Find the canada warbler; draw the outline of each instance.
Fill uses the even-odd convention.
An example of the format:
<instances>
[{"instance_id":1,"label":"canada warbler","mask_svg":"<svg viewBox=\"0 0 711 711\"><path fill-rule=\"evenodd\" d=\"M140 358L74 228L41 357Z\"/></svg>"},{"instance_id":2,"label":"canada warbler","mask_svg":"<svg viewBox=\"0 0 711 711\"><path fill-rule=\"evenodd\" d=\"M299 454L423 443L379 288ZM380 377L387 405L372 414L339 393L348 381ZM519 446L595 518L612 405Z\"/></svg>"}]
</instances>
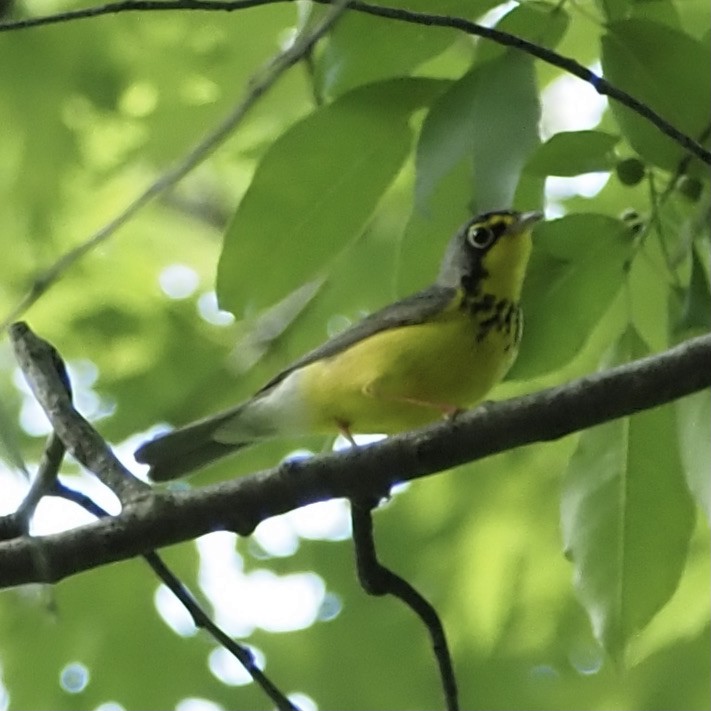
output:
<instances>
[{"instance_id":1,"label":"canada warbler","mask_svg":"<svg viewBox=\"0 0 711 711\"><path fill-rule=\"evenodd\" d=\"M158 482L186 474L255 441L274 436L341 432L350 438L353 432L388 434L417 427L477 403L503 377L515 359L523 327L519 300L531 248L531 226L543 216L537 212L496 211L480 215L466 222L449 243L435 284L372 314L288 366L248 400L231 409L160 436L142 445L136 452L136 460L150 465L150 477Z\"/></svg>"}]
</instances>

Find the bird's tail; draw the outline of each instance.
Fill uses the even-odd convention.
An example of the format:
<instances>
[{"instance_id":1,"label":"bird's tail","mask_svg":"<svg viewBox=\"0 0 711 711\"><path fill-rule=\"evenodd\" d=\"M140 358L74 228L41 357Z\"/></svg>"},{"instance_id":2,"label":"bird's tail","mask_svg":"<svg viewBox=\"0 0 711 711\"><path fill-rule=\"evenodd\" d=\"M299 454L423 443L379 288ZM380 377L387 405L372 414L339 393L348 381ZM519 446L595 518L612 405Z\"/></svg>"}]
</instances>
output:
<instances>
[{"instance_id":1,"label":"bird's tail","mask_svg":"<svg viewBox=\"0 0 711 711\"><path fill-rule=\"evenodd\" d=\"M180 429L159 436L141 445L134 454L136 461L150 465L149 477L154 481L165 481L180 477L201 468L250 444L250 442L234 443L219 442L214 439L215 432L229 420L235 417L236 412L233 410L221 415L210 417Z\"/></svg>"}]
</instances>

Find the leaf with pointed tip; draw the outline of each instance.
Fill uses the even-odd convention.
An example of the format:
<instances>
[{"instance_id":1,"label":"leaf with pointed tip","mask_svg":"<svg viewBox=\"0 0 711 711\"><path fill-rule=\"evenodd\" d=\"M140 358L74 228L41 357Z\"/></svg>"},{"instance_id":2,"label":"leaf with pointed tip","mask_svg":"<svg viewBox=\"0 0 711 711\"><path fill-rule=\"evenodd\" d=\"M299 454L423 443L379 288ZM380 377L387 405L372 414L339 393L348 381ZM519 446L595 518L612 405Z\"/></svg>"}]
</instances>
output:
<instances>
[{"instance_id":1,"label":"leaf with pointed tip","mask_svg":"<svg viewBox=\"0 0 711 711\"><path fill-rule=\"evenodd\" d=\"M610 24L607 33L602 39L601 63L606 78L620 88L628 91L658 113L678 129L695 138L699 137L709 124L709 106L711 102L711 83L709 73L708 46L684 33L671 27L644 19L627 19ZM610 107L622 131L634 149L648 162L669 170L675 170L685 153L679 145L664 135L646 119L616 102L611 102ZM693 161L697 169L702 165L697 161ZM702 166L703 174L707 174L707 166Z\"/></svg>"},{"instance_id":2,"label":"leaf with pointed tip","mask_svg":"<svg viewBox=\"0 0 711 711\"><path fill-rule=\"evenodd\" d=\"M400 171L410 149L413 134L408 122L413 112L430 102L449 82L425 79L399 79L362 87L315 111L277 139L262 160L227 230L218 266L217 289L220 307L239 314L248 302L257 308L272 304L305 282L318 277L343 247L360 234L384 193Z\"/></svg>"},{"instance_id":3,"label":"leaf with pointed tip","mask_svg":"<svg viewBox=\"0 0 711 711\"><path fill-rule=\"evenodd\" d=\"M570 461L563 485L561 508L562 531L566 550L572 562L576 591L589 616L595 635L609 654L622 663L628 643L668 601L678 586L685 564L688 546L694 525L694 507L684 481L672 407L667 406L646 411L590 429L581 436L577 449ZM648 349L631 327L621 338L615 348L613 363L623 362L646 355Z\"/></svg>"},{"instance_id":4,"label":"leaf with pointed tip","mask_svg":"<svg viewBox=\"0 0 711 711\"><path fill-rule=\"evenodd\" d=\"M424 123L417 151L415 199L417 208L426 214L430 202L441 184L463 161L467 164L470 177L470 200L472 211L477 212L511 207L522 167L539 141L537 125L541 115L532 61L521 53L510 50L497 58L477 66L453 85L433 106Z\"/></svg>"}]
</instances>

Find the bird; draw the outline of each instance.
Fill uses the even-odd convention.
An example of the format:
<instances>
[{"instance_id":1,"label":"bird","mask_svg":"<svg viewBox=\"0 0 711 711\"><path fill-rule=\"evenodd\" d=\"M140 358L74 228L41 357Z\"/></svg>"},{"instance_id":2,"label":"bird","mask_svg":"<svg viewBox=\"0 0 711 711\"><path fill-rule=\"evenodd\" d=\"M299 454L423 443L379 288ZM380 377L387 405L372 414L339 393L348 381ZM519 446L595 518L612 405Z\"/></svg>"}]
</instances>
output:
<instances>
[{"instance_id":1,"label":"bird","mask_svg":"<svg viewBox=\"0 0 711 711\"><path fill-rule=\"evenodd\" d=\"M517 356L523 325L520 298L533 242L532 230L543 215L537 211L497 210L469 218L452 237L446 249L434 284L374 312L287 366L247 400L227 410L151 439L135 450L136 461L149 465L149 478L158 483L189 474L248 445L271 437L316 434L342 434L354 445L353 433L393 434L422 426L444 417L450 418L481 401L505 375Z\"/></svg>"}]
</instances>

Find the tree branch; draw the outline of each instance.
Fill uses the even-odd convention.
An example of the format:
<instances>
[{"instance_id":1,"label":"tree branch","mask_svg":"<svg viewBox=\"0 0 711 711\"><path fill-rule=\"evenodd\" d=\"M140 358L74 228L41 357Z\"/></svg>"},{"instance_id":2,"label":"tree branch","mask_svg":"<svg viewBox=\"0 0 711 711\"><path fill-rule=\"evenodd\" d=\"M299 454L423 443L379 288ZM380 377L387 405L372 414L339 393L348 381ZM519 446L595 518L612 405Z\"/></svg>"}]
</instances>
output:
<instances>
[{"instance_id":1,"label":"tree branch","mask_svg":"<svg viewBox=\"0 0 711 711\"><path fill-rule=\"evenodd\" d=\"M302 59L322 36L328 32L347 7L349 0L334 0L333 6L326 16L311 29L298 35L290 46L274 56L262 71L251 78L246 93L222 121L200 141L179 161L161 175L112 219L84 241L63 255L34 280L30 288L0 324L0 333L32 306L71 267L88 253L105 241L138 213L142 208L174 186L185 176L214 152L232 133L259 99L272 87L285 71ZM7 28L7 23L0 26L0 31ZM158 2L152 10L164 3Z\"/></svg>"},{"instance_id":2,"label":"tree branch","mask_svg":"<svg viewBox=\"0 0 711 711\"><path fill-rule=\"evenodd\" d=\"M51 345L34 335L24 323L13 324L11 335L17 358L33 391L50 418L55 429L50 435L36 476L25 499L15 513L0 519L0 532L2 539L27 537L30 520L40 500L45 496L58 496L74 502L98 518L106 518L110 514L88 497L63 485L57 478L66 447L65 442L82 462L95 472L102 482L117 493L123 505L129 504L149 489L120 464L99 434L80 416L73 406L71 384L63 360ZM148 551L142 555L154 572L173 593L191 616L196 627L204 629L243 665L254 681L259 685L280 711L299 711L296 707L258 667L250 650L236 642L213 622L184 584L172 572L155 551ZM35 569L44 570L49 568L40 539L27 538L35 543Z\"/></svg>"},{"instance_id":3,"label":"tree branch","mask_svg":"<svg viewBox=\"0 0 711 711\"><path fill-rule=\"evenodd\" d=\"M311 503L332 498L361 498L384 490L398 482L412 480L525 444L553 440L613 419L658 406L711 386L711 335L703 335L664 352L531 395L479 407L450 422L444 422L349 451L285 463L276 468L188 492L180 491L154 491L128 504L120 515L59 534L41 537L45 566L37 570L33 555L38 539L20 538L0 544L0 587L33 582L51 583L80 572L225 528L248 536L261 521ZM72 407L59 407L54 416L68 434L79 430L72 427L77 418L90 427ZM80 455L86 447L64 442ZM53 367L57 389L64 387Z\"/></svg>"},{"instance_id":4,"label":"tree branch","mask_svg":"<svg viewBox=\"0 0 711 711\"><path fill-rule=\"evenodd\" d=\"M16 323L11 328L10 333L16 358L35 397L42 406L63 446L61 456L65 447L82 464L97 475L100 480L116 494L124 506L143 493L150 491L150 487L132 475L115 457L106 443L97 432L74 408L71 397L71 392L63 362L52 345L37 337L25 323Z\"/></svg>"},{"instance_id":5,"label":"tree branch","mask_svg":"<svg viewBox=\"0 0 711 711\"><path fill-rule=\"evenodd\" d=\"M155 551L144 553L143 558L156 575L176 597L190 615L196 627L205 631L239 661L254 680L274 703L278 711L300 711L264 673L257 665L250 648L238 643L223 631L207 614L187 587L170 569ZM107 512L86 495L65 486L59 482L55 482L51 495L73 502L98 518L104 518L110 516Z\"/></svg>"},{"instance_id":6,"label":"tree branch","mask_svg":"<svg viewBox=\"0 0 711 711\"><path fill-rule=\"evenodd\" d=\"M373 529L372 510L377 504L377 497L351 500L351 518L357 571L360 584L367 593L374 596L392 595L401 601L418 616L428 631L439 672L447 711L459 711L458 690L451 657L444 628L436 609L407 581L382 564L377 558Z\"/></svg>"},{"instance_id":7,"label":"tree branch","mask_svg":"<svg viewBox=\"0 0 711 711\"><path fill-rule=\"evenodd\" d=\"M40 501L54 487L65 452L64 444L54 431L49 436L36 474L24 499L16 511L8 515L0 517L0 540L6 540L29 534L30 522Z\"/></svg>"},{"instance_id":8,"label":"tree branch","mask_svg":"<svg viewBox=\"0 0 711 711\"><path fill-rule=\"evenodd\" d=\"M547 48L500 30L479 25L464 18L412 11L407 9L377 5L355 0L350 5L351 10L387 19L429 26L452 28L476 36L484 37L504 46L514 47L563 70L591 84L599 94L608 96L648 120L662 132L705 163L711 166L711 153L698 142L678 129L645 104L588 69L571 58L563 56ZM194 10L227 12L293 0L123 0L98 6L16 21L0 23L0 31L15 30L104 15L135 11ZM320 4L332 5L334 0L313 0Z\"/></svg>"}]
</instances>

